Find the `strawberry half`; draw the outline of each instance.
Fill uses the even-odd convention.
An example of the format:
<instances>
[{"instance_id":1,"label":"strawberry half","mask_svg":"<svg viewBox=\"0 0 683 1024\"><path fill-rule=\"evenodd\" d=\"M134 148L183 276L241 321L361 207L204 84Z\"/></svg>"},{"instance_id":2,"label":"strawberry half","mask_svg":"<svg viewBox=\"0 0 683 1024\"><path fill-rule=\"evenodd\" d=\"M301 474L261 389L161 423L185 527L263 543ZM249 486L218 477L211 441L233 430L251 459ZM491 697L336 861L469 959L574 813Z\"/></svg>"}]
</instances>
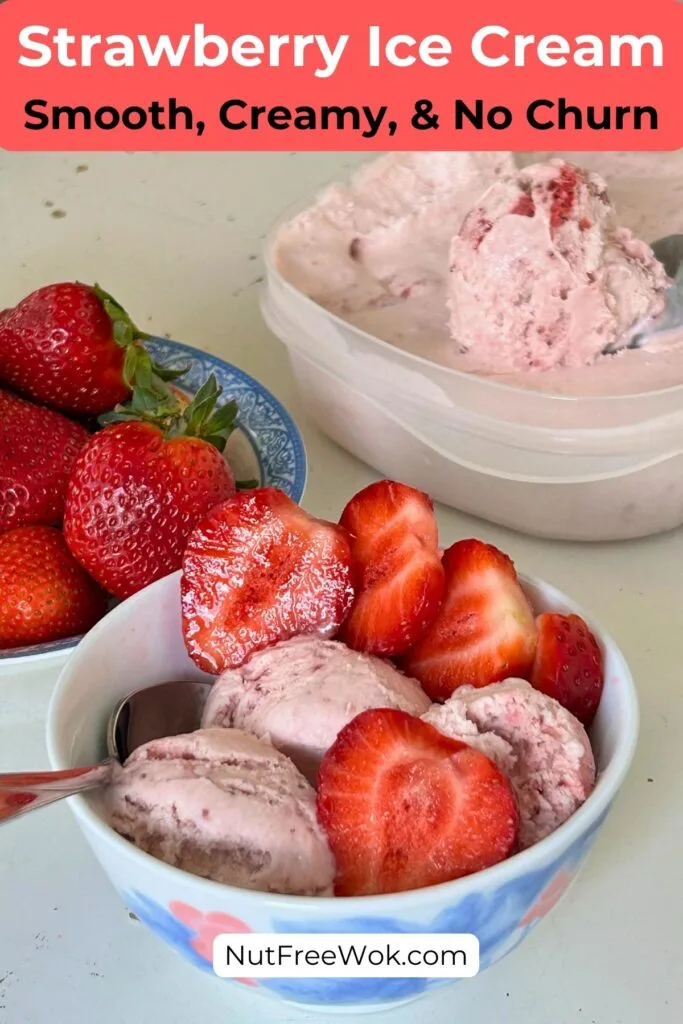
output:
<instances>
[{"instance_id":1,"label":"strawberry half","mask_svg":"<svg viewBox=\"0 0 683 1024\"><path fill-rule=\"evenodd\" d=\"M417 641L435 617L444 594L445 576L438 547L438 529L431 501L427 495L404 484L383 480L367 487L352 498L343 511L340 523L351 534L356 599L340 637L353 649L386 657L399 655L409 650Z\"/></svg>"},{"instance_id":2,"label":"strawberry half","mask_svg":"<svg viewBox=\"0 0 683 1024\"><path fill-rule=\"evenodd\" d=\"M459 740L448 738L431 725L404 712L392 709L374 709L360 713L341 732L322 760L318 776L317 811L338 867L334 893L339 896L355 896L406 891L445 882L493 866L514 851L520 822L516 801L507 777L488 757Z\"/></svg>"},{"instance_id":3,"label":"strawberry half","mask_svg":"<svg viewBox=\"0 0 683 1024\"><path fill-rule=\"evenodd\" d=\"M511 676L527 678L533 663L537 639L533 611L519 583L513 562L508 556L493 546L475 539L456 542L444 553L443 561L446 577L446 596L437 617L425 635L403 660L402 666L407 673L420 681L425 691L433 700L444 701L461 685L485 686Z\"/></svg>"},{"instance_id":4,"label":"strawberry half","mask_svg":"<svg viewBox=\"0 0 683 1024\"><path fill-rule=\"evenodd\" d=\"M555 613L544 613L537 618L538 646L530 680L534 688L554 698L587 727L591 724L599 707L604 685L604 676L602 655L596 639L588 626L580 616Z\"/></svg>"},{"instance_id":5,"label":"strawberry half","mask_svg":"<svg viewBox=\"0 0 683 1024\"><path fill-rule=\"evenodd\" d=\"M241 492L217 507L197 525L189 538L184 557L181 588L184 637L189 654L200 668L215 675L242 664L253 652L296 635L309 634L331 637L337 632L353 600L350 539L342 527L311 517L281 491L270 487Z\"/></svg>"}]
</instances>

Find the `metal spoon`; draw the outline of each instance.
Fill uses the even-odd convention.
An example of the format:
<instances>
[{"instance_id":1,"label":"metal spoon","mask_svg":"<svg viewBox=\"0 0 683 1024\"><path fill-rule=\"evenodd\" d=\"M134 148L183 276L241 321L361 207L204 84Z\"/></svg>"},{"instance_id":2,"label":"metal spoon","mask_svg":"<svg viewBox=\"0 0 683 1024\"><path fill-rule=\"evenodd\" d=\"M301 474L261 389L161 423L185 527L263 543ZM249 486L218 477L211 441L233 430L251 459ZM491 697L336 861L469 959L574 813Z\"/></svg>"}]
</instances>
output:
<instances>
[{"instance_id":1,"label":"metal spoon","mask_svg":"<svg viewBox=\"0 0 683 1024\"><path fill-rule=\"evenodd\" d=\"M673 280L678 278L680 268L683 261L683 234L673 234L659 239L652 243L651 248L657 258L663 265L668 276Z\"/></svg>"},{"instance_id":2,"label":"metal spoon","mask_svg":"<svg viewBox=\"0 0 683 1024\"><path fill-rule=\"evenodd\" d=\"M108 757L99 764L62 771L0 774L0 824L33 810L69 796L108 784L116 763L123 763L136 748L151 740L193 731L199 727L204 704L212 683L208 681L171 681L131 692L115 706L108 721L106 738Z\"/></svg>"},{"instance_id":3,"label":"metal spoon","mask_svg":"<svg viewBox=\"0 0 683 1024\"><path fill-rule=\"evenodd\" d=\"M625 348L633 349L643 347L654 334L674 330L683 326L683 234L674 234L658 239L651 244L652 251L664 268L672 283L667 291L664 311L655 319L649 319L634 325L626 336L613 343L604 350L604 354L613 354Z\"/></svg>"}]
</instances>

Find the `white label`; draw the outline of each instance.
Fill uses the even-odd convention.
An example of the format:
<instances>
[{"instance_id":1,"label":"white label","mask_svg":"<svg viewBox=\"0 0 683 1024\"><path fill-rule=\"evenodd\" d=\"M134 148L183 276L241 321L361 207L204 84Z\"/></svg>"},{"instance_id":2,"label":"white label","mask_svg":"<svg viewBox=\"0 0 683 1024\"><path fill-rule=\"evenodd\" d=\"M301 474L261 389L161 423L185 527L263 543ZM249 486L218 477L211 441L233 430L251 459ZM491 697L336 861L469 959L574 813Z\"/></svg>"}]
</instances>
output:
<instances>
[{"instance_id":1,"label":"white label","mask_svg":"<svg viewBox=\"0 0 683 1024\"><path fill-rule=\"evenodd\" d=\"M213 969L220 978L464 978L476 976L479 969L479 941L473 934L348 934L305 934L242 933L217 935L213 948Z\"/></svg>"}]
</instances>

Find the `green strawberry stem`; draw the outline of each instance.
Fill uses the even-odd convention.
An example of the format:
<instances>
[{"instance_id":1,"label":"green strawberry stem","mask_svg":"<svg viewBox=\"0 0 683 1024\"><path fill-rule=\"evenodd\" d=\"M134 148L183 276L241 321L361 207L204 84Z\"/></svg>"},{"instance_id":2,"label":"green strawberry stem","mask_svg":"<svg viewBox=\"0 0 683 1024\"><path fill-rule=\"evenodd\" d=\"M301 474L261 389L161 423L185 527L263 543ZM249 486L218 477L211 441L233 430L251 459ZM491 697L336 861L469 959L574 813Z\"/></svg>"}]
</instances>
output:
<instances>
[{"instance_id":1,"label":"green strawberry stem","mask_svg":"<svg viewBox=\"0 0 683 1024\"><path fill-rule=\"evenodd\" d=\"M150 339L150 335L139 330L127 312L115 298L96 283L92 287L95 294L102 304L112 323L112 333L114 340L125 352L124 364L122 373L125 385L132 391L138 385L147 390L153 391L159 399L166 398L168 390L165 386L167 382L177 379L185 374L189 368L190 363L179 369L169 370L155 364L142 343Z\"/></svg>"},{"instance_id":2,"label":"green strawberry stem","mask_svg":"<svg viewBox=\"0 0 683 1024\"><path fill-rule=\"evenodd\" d=\"M125 350L123 379L133 394L128 402L101 416L98 421L101 426L128 420L136 420L150 423L162 428L167 439L184 436L201 438L222 453L228 438L235 428L238 411L236 402L230 401L221 406L216 405L222 393L213 373L205 380L190 403L186 405L168 384L184 375L189 368L189 364L179 369L168 369L155 364L143 343L151 337L137 328L124 308L96 283L92 288L112 322L113 337L118 345Z\"/></svg>"},{"instance_id":3,"label":"green strawberry stem","mask_svg":"<svg viewBox=\"0 0 683 1024\"><path fill-rule=\"evenodd\" d=\"M93 291L102 304L113 325L113 335L115 340L122 348L126 348L138 340L148 340L150 336L137 328L126 311L116 299L95 283L93 287Z\"/></svg>"},{"instance_id":4,"label":"green strawberry stem","mask_svg":"<svg viewBox=\"0 0 683 1024\"><path fill-rule=\"evenodd\" d=\"M145 351L149 364L141 362L142 372L138 372L131 400L127 403L117 406L113 411L100 416L98 422L103 426L118 422L134 420L150 423L162 429L166 438L189 437L199 438L214 446L218 451L223 452L228 438L235 428L238 412L237 403L233 400L219 406L217 404L222 392L214 374L210 374L201 386L190 403L185 405L177 394L173 392L154 370L149 356Z\"/></svg>"}]
</instances>

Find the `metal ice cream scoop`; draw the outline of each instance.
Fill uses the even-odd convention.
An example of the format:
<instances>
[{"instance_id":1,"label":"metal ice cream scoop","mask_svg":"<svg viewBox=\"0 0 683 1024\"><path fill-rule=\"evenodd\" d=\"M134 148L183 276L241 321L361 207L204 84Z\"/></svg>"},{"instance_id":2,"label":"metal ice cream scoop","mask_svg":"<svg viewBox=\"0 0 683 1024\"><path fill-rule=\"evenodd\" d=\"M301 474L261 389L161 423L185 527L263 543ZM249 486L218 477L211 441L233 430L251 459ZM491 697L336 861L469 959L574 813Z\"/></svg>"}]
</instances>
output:
<instances>
[{"instance_id":1,"label":"metal ice cream scoop","mask_svg":"<svg viewBox=\"0 0 683 1024\"><path fill-rule=\"evenodd\" d=\"M211 681L171 681L131 692L116 705L109 718L106 738L108 757L100 764L61 771L0 774L0 824L27 812L72 795L108 784L116 763L123 763L135 749L152 740L193 731L198 728Z\"/></svg>"},{"instance_id":2,"label":"metal ice cream scoop","mask_svg":"<svg viewBox=\"0 0 683 1024\"><path fill-rule=\"evenodd\" d=\"M683 234L673 234L657 240L651 245L652 250L657 258L662 264L668 276L673 280L677 280L683 261Z\"/></svg>"},{"instance_id":3,"label":"metal ice cream scoop","mask_svg":"<svg viewBox=\"0 0 683 1024\"><path fill-rule=\"evenodd\" d=\"M651 244L652 251L664 268L672 283L667 291L665 308L661 315L654 319L634 325L625 339L620 339L618 344L605 351L607 355L624 348L642 348L653 335L683 327L683 234L673 234L658 239Z\"/></svg>"}]
</instances>

